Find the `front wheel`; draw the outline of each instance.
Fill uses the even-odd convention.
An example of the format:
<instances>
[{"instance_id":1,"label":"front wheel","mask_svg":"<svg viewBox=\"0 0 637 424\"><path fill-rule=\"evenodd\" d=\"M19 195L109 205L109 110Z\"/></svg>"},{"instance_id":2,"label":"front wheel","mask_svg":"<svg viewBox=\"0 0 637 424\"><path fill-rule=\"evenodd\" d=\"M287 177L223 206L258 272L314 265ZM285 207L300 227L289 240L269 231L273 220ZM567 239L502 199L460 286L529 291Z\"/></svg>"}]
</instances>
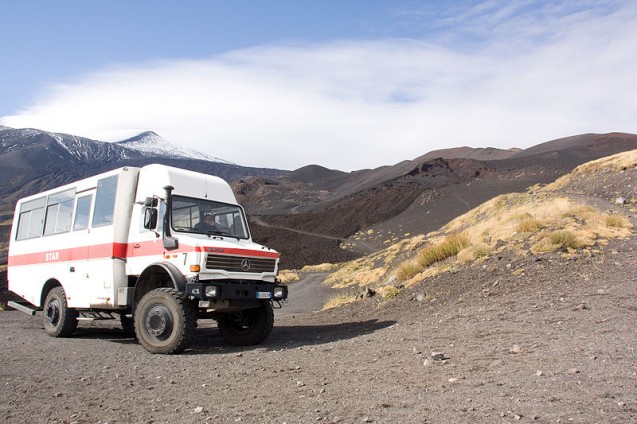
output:
<instances>
[{"instance_id":1,"label":"front wheel","mask_svg":"<svg viewBox=\"0 0 637 424\"><path fill-rule=\"evenodd\" d=\"M52 289L47 295L44 304L44 328L46 333L53 337L68 337L72 335L77 328L78 322L78 312L74 309L68 307L65 292L63 288L59 286Z\"/></svg>"},{"instance_id":2,"label":"front wheel","mask_svg":"<svg viewBox=\"0 0 637 424\"><path fill-rule=\"evenodd\" d=\"M166 354L178 353L184 351L192 341L196 327L196 317L192 307L183 294L174 289L168 288L157 288L143 296L136 309L134 316L135 332L139 341L145 349L151 353Z\"/></svg>"},{"instance_id":3,"label":"front wheel","mask_svg":"<svg viewBox=\"0 0 637 424\"><path fill-rule=\"evenodd\" d=\"M254 345L263 342L269 335L273 327L274 319L274 315L272 306L270 302L261 301L258 308L250 309L222 316L218 320L218 327L223 338L233 345L240 346Z\"/></svg>"}]
</instances>

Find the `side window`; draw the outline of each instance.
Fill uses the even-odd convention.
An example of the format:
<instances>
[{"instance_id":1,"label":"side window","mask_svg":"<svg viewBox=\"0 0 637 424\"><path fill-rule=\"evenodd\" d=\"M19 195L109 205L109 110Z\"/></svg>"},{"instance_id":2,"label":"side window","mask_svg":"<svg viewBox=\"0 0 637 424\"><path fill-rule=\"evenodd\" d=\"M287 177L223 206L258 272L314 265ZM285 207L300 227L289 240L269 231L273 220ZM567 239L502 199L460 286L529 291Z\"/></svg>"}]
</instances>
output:
<instances>
[{"instance_id":1,"label":"side window","mask_svg":"<svg viewBox=\"0 0 637 424\"><path fill-rule=\"evenodd\" d=\"M172 225L175 230L182 231L189 231L200 219L201 214L199 209L199 205L192 202L174 199L173 202L173 206Z\"/></svg>"},{"instance_id":2,"label":"side window","mask_svg":"<svg viewBox=\"0 0 637 424\"><path fill-rule=\"evenodd\" d=\"M98 181L96 196L95 206L92 225L94 227L108 225L113 223L113 215L115 203L115 199L118 180L118 175L110 177Z\"/></svg>"},{"instance_id":3,"label":"side window","mask_svg":"<svg viewBox=\"0 0 637 424\"><path fill-rule=\"evenodd\" d=\"M74 221L73 226L74 231L88 229L89 220L90 208L92 201L93 195L88 195L86 196L78 197L76 207L76 212Z\"/></svg>"},{"instance_id":4,"label":"side window","mask_svg":"<svg viewBox=\"0 0 637 424\"><path fill-rule=\"evenodd\" d=\"M231 223L229 227L231 228L233 234L242 238L248 238L248 236L244 226L242 216L238 213L234 213L232 216Z\"/></svg>"},{"instance_id":5,"label":"side window","mask_svg":"<svg viewBox=\"0 0 637 424\"><path fill-rule=\"evenodd\" d=\"M22 204L20 208L16 240L20 240L37 237L41 236L44 218L44 212L46 201L46 197L42 197Z\"/></svg>"},{"instance_id":6,"label":"side window","mask_svg":"<svg viewBox=\"0 0 637 424\"><path fill-rule=\"evenodd\" d=\"M71 189L57 194L49 195L46 211L46 218L45 222L44 235L57 234L70 231L71 227L71 221L75 194L75 190Z\"/></svg>"}]
</instances>

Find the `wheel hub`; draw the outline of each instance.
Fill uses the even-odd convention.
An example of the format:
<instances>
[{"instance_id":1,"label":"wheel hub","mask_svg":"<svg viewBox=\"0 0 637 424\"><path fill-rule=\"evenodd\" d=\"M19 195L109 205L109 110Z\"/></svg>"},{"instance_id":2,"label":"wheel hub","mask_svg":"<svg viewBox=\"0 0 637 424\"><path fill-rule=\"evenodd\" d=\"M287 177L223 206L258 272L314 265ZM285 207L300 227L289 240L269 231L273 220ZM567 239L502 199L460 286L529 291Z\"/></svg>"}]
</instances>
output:
<instances>
[{"instance_id":1,"label":"wheel hub","mask_svg":"<svg viewBox=\"0 0 637 424\"><path fill-rule=\"evenodd\" d=\"M146 328L149 334L158 339L164 340L171 334L173 327L173 322L172 315L168 309L161 305L156 305L149 310L145 321Z\"/></svg>"},{"instance_id":2,"label":"wheel hub","mask_svg":"<svg viewBox=\"0 0 637 424\"><path fill-rule=\"evenodd\" d=\"M60 308L57 302L56 301L52 301L47 305L46 312L46 317L49 323L53 326L54 326L59 322L60 316Z\"/></svg>"}]
</instances>

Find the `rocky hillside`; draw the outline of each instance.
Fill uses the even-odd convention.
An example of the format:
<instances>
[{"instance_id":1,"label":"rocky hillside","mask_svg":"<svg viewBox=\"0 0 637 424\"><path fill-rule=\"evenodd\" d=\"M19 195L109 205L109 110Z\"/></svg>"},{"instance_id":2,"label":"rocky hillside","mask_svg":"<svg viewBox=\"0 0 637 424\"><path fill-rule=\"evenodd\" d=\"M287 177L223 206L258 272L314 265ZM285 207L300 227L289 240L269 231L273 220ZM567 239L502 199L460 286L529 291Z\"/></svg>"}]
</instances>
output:
<instances>
[{"instance_id":1,"label":"rocky hillside","mask_svg":"<svg viewBox=\"0 0 637 424\"><path fill-rule=\"evenodd\" d=\"M307 167L277 178L244 180L233 183L240 202L254 215L259 215L259 220L253 220L251 229L255 238L282 252L284 267L297 268L307 264L349 260L352 256L364 254L415 234L422 234L438 229L453 219L497 195L514 192L524 192L530 186L549 183L566 174L582 163L620 152L637 148L637 136L624 133L590 134L551 141L523 151L499 151L499 160L483 160L483 157L494 158L494 151L485 156L471 157L465 149L451 149L388 167L351 173L344 173L317 167ZM464 157L453 158L459 154Z\"/></svg>"},{"instance_id":2,"label":"rocky hillside","mask_svg":"<svg viewBox=\"0 0 637 424\"><path fill-rule=\"evenodd\" d=\"M373 254L345 263L325 281L335 287L366 287L387 296L395 296L399 291L421 283L428 278L456 270L464 266L476 267L490 259L505 254L527 264L551 255L570 257L595 257L612 239L624 239L634 237L634 214L637 210L637 149L584 164L549 185L532 187L525 193L513 193L497 196L455 219L436 231L406 238Z\"/></svg>"}]
</instances>

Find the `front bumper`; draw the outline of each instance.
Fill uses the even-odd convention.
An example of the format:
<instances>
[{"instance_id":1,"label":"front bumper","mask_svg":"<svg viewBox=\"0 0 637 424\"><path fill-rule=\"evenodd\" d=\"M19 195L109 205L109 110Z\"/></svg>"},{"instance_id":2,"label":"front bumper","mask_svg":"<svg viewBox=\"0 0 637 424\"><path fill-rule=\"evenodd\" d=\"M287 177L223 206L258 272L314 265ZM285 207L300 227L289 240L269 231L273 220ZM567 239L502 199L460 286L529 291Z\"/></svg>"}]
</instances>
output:
<instances>
[{"instance_id":1,"label":"front bumper","mask_svg":"<svg viewBox=\"0 0 637 424\"><path fill-rule=\"evenodd\" d=\"M189 298L204 301L210 301L227 300L231 301L248 300L268 300L279 301L286 300L288 296L288 290L287 286L277 284L260 282L260 281L241 283L218 280L206 281L192 282L186 283L186 294Z\"/></svg>"}]
</instances>

